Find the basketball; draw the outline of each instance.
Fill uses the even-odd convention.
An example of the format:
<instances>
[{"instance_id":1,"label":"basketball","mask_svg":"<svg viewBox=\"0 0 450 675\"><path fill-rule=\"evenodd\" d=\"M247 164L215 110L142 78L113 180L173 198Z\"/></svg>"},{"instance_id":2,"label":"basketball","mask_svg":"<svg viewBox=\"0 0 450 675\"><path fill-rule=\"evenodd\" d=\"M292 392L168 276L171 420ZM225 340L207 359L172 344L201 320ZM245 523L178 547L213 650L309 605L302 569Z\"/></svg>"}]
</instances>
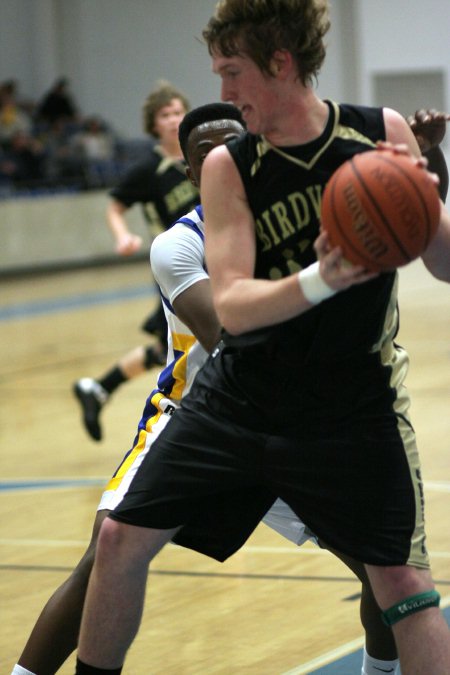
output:
<instances>
[{"instance_id":1,"label":"basketball","mask_svg":"<svg viewBox=\"0 0 450 675\"><path fill-rule=\"evenodd\" d=\"M323 193L321 212L322 225L328 233L332 245L341 247L345 259L354 264L363 265L368 271L385 272L405 265L421 255L425 250L436 232L440 218L440 204L438 191L428 172L417 166L411 157L386 150L380 151L375 150L358 154L340 166L332 175Z\"/></svg>"}]
</instances>

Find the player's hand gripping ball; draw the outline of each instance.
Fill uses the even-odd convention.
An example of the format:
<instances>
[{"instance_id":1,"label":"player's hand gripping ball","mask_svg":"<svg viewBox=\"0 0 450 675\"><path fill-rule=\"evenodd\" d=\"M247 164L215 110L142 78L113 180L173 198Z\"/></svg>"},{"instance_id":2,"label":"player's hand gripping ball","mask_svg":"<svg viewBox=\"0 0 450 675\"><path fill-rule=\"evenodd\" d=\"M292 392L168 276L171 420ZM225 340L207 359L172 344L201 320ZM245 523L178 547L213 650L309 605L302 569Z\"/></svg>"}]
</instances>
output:
<instances>
[{"instance_id":1,"label":"player's hand gripping ball","mask_svg":"<svg viewBox=\"0 0 450 675\"><path fill-rule=\"evenodd\" d=\"M421 255L426 249L437 230L440 218L440 202L437 188L430 175L424 168L417 165L411 157L388 150L375 150L358 154L340 166L331 177L323 193L321 212L322 225L327 232L332 246L340 246L345 259L356 265L362 265L370 272L384 272L403 266Z\"/></svg>"}]
</instances>

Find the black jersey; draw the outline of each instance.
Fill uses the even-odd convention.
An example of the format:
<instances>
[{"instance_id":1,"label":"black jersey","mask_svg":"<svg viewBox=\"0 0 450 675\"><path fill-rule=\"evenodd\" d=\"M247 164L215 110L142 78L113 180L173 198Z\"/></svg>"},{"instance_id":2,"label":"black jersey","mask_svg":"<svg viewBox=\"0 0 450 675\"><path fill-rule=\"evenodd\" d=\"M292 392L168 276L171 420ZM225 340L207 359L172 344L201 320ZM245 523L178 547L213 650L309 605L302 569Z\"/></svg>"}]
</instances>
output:
<instances>
[{"instance_id":1,"label":"black jersey","mask_svg":"<svg viewBox=\"0 0 450 675\"><path fill-rule=\"evenodd\" d=\"M348 105L340 105L327 101L329 108L328 122L321 136L313 141L299 146L283 148L273 147L261 137L249 133L226 144L240 173L255 221L257 254L256 258L255 277L273 279L281 278L308 266L316 260L313 244L319 233L322 192L332 173L344 162L357 153L372 150L377 141L386 139L382 109ZM224 333L225 344L244 346L264 343L269 346L272 354L291 364L305 365L330 362L378 351L387 338L392 338L397 328L395 292L395 272L379 276L374 280L340 293L288 322L235 337Z\"/></svg>"},{"instance_id":2,"label":"black jersey","mask_svg":"<svg viewBox=\"0 0 450 675\"><path fill-rule=\"evenodd\" d=\"M116 187L110 191L110 196L128 207L138 203L142 205L145 218L149 224L155 222L155 212L161 226L166 229L173 223L195 207L199 200L198 191L187 178L185 173L186 165L180 160L176 160L164 156L160 148L156 145L152 150L150 157L130 169Z\"/></svg>"}]
</instances>

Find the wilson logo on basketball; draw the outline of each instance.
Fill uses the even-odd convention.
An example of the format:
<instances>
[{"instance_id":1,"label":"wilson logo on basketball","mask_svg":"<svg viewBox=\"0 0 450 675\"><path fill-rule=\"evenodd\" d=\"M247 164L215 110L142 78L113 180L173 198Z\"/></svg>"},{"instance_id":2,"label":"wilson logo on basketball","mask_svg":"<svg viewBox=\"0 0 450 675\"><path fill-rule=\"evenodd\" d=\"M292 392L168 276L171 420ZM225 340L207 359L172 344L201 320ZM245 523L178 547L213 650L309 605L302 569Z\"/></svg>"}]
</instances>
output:
<instances>
[{"instance_id":1,"label":"wilson logo on basketball","mask_svg":"<svg viewBox=\"0 0 450 675\"><path fill-rule=\"evenodd\" d=\"M321 213L321 221L328 234L332 245L341 247L345 258L352 264L363 265L368 271L383 272L403 266L421 255L426 249L437 230L440 218L440 202L437 188L430 174L411 157L384 149L360 153L340 166L330 179L323 193Z\"/></svg>"},{"instance_id":2,"label":"wilson logo on basketball","mask_svg":"<svg viewBox=\"0 0 450 675\"><path fill-rule=\"evenodd\" d=\"M374 179L378 181L380 185L384 187L387 196L391 198L392 202L399 210L399 216L404 224L408 229L409 236L414 237L420 235L420 229L418 226L417 215L412 206L407 194L403 189L402 184L398 181L397 177L393 177L390 173L380 168L376 168L372 173Z\"/></svg>"},{"instance_id":3,"label":"wilson logo on basketball","mask_svg":"<svg viewBox=\"0 0 450 675\"><path fill-rule=\"evenodd\" d=\"M387 252L387 245L382 240L368 219L363 207L356 194L353 185L349 184L344 188L344 195L348 210L352 218L352 225L354 230L358 235L362 244L370 257L376 260L380 259Z\"/></svg>"}]
</instances>

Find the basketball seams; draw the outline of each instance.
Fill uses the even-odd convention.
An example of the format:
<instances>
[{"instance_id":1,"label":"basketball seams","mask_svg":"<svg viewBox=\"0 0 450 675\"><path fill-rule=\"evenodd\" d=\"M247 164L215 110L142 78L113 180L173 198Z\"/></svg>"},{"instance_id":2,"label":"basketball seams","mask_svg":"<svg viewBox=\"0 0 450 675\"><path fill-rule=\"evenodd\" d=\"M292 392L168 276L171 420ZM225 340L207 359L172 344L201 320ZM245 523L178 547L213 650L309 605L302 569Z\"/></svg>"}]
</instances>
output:
<instances>
[{"instance_id":1,"label":"basketball seams","mask_svg":"<svg viewBox=\"0 0 450 675\"><path fill-rule=\"evenodd\" d=\"M414 181L399 162L395 162L387 157L381 154L379 160L394 167L412 187L415 195L421 204L426 220L425 227L426 225L425 247L428 246L431 236L431 218L427 204L421 192ZM422 171L422 169L417 169L418 171Z\"/></svg>"},{"instance_id":2,"label":"basketball seams","mask_svg":"<svg viewBox=\"0 0 450 675\"><path fill-rule=\"evenodd\" d=\"M380 151L360 153L345 162L330 176L322 197L322 221L330 236L330 243L334 246L341 245L343 255L353 264L360 264L371 270L380 272L387 271L403 266L423 253L439 224L440 205L437 192L430 177L408 157L399 154L381 155Z\"/></svg>"},{"instance_id":3,"label":"basketball seams","mask_svg":"<svg viewBox=\"0 0 450 675\"><path fill-rule=\"evenodd\" d=\"M366 182L365 181L361 173L355 163L354 158L350 162L351 169L358 180L372 206L378 214L381 222L380 224L384 224L386 230L390 236L400 253L404 258L405 262L409 262L411 259L409 252L405 249L398 237L397 234L384 214Z\"/></svg>"},{"instance_id":4,"label":"basketball seams","mask_svg":"<svg viewBox=\"0 0 450 675\"><path fill-rule=\"evenodd\" d=\"M339 216L339 212L336 206L335 189L336 191L338 180L331 180L331 184L330 203L336 229L338 230L343 240L351 251L352 250L359 258L363 258L367 261L369 265L373 262L369 256L363 254L361 250L355 246L350 236L348 236L347 231L342 225ZM341 246L345 258L345 253L344 246ZM362 262L357 264L363 264Z\"/></svg>"}]
</instances>

